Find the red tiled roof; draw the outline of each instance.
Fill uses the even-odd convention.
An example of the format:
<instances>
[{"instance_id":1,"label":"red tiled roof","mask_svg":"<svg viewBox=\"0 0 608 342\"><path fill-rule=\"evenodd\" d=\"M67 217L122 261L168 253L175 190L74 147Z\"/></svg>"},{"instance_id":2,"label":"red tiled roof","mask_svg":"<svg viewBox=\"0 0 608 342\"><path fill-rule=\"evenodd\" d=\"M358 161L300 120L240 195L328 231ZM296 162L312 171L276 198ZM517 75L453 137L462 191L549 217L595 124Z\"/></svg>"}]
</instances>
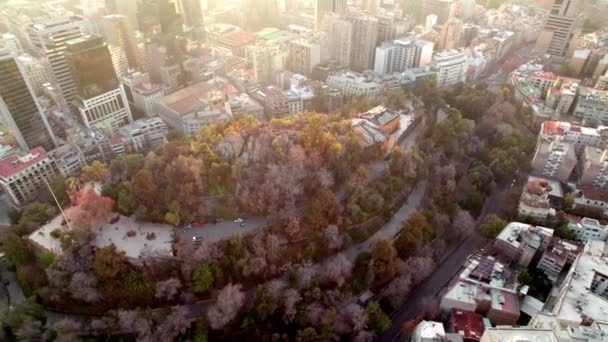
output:
<instances>
[{"instance_id":1,"label":"red tiled roof","mask_svg":"<svg viewBox=\"0 0 608 342\"><path fill-rule=\"evenodd\" d=\"M530 181L529 181L526 187L526 192L527 192L534 195L541 196L547 192L551 191L551 187L548 183L547 181L540 179L535 179Z\"/></svg>"},{"instance_id":2,"label":"red tiled roof","mask_svg":"<svg viewBox=\"0 0 608 342\"><path fill-rule=\"evenodd\" d=\"M0 176L7 178L39 162L47 157L47 154L43 147L37 147L30 150L30 153L35 156L35 157L28 161L23 163L19 161L19 156L15 155L1 161L0 162Z\"/></svg>"},{"instance_id":3,"label":"red tiled roof","mask_svg":"<svg viewBox=\"0 0 608 342\"><path fill-rule=\"evenodd\" d=\"M228 33L222 36L219 40L222 44L232 47L238 47L255 41L255 35L245 31L233 31L235 32Z\"/></svg>"},{"instance_id":4,"label":"red tiled roof","mask_svg":"<svg viewBox=\"0 0 608 342\"><path fill-rule=\"evenodd\" d=\"M452 308L450 319L451 325L450 327L452 332L461 334L466 340L474 340L479 341L485 330L485 326L483 322L483 317L476 313L469 311L465 311L454 308Z\"/></svg>"},{"instance_id":5,"label":"red tiled roof","mask_svg":"<svg viewBox=\"0 0 608 342\"><path fill-rule=\"evenodd\" d=\"M564 130L560 127L558 122L554 121L545 121L543 124L543 133L547 135L562 135L564 134Z\"/></svg>"},{"instance_id":6,"label":"red tiled roof","mask_svg":"<svg viewBox=\"0 0 608 342\"><path fill-rule=\"evenodd\" d=\"M608 191L603 190L598 190L588 185L578 185L578 190L580 190L583 194L585 198L604 202L608 202Z\"/></svg>"}]
</instances>

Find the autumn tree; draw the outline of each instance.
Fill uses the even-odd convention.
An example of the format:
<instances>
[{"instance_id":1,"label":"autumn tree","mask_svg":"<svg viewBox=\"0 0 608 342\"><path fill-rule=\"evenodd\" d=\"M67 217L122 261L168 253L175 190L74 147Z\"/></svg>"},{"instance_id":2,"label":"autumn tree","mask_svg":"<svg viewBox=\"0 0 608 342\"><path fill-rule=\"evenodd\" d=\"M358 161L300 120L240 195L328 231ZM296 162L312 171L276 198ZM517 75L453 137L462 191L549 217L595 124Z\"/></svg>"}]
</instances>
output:
<instances>
[{"instance_id":1,"label":"autumn tree","mask_svg":"<svg viewBox=\"0 0 608 342\"><path fill-rule=\"evenodd\" d=\"M271 295L266 285L258 285L255 292L254 309L258 317L263 321L264 321L271 316L276 312L278 308L278 304L276 300Z\"/></svg>"},{"instance_id":2,"label":"autumn tree","mask_svg":"<svg viewBox=\"0 0 608 342\"><path fill-rule=\"evenodd\" d=\"M105 178L106 170L104 164L97 160L95 160L89 165L84 166L82 169L82 176L85 181L91 181L96 182L101 181Z\"/></svg>"},{"instance_id":3,"label":"autumn tree","mask_svg":"<svg viewBox=\"0 0 608 342\"><path fill-rule=\"evenodd\" d=\"M67 219L76 227L90 227L99 224L104 223L112 217L113 211L114 201L110 198L99 195L93 187L81 190L75 197L75 206L68 208L65 212Z\"/></svg>"},{"instance_id":4,"label":"autumn tree","mask_svg":"<svg viewBox=\"0 0 608 342\"><path fill-rule=\"evenodd\" d=\"M335 283L339 287L344 286L345 281L350 278L353 266L351 262L342 254L338 254L337 256L331 259L325 263L324 272L323 278L324 276L325 281Z\"/></svg>"},{"instance_id":5,"label":"autumn tree","mask_svg":"<svg viewBox=\"0 0 608 342\"><path fill-rule=\"evenodd\" d=\"M173 300L179 293L182 288L182 282L177 278L170 278L165 280L157 282L155 289L155 297L160 299Z\"/></svg>"},{"instance_id":6,"label":"autumn tree","mask_svg":"<svg viewBox=\"0 0 608 342\"><path fill-rule=\"evenodd\" d=\"M394 277L396 271L397 261L397 253L391 242L385 239L380 239L375 241L373 247L372 246L371 259L369 265L370 282L379 284L387 281Z\"/></svg>"},{"instance_id":7,"label":"autumn tree","mask_svg":"<svg viewBox=\"0 0 608 342\"><path fill-rule=\"evenodd\" d=\"M98 249L95 253L92 259L92 267L96 275L103 279L111 280L115 278L119 275L128 272L129 267L126 261L124 252L118 252L114 244Z\"/></svg>"}]
</instances>

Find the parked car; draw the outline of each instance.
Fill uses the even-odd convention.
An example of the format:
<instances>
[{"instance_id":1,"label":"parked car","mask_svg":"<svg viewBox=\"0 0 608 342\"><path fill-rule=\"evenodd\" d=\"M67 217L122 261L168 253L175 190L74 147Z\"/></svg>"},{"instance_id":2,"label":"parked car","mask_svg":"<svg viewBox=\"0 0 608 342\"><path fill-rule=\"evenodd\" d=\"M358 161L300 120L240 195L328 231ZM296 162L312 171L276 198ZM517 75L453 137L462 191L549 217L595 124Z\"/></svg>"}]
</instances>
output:
<instances>
[{"instance_id":1,"label":"parked car","mask_svg":"<svg viewBox=\"0 0 608 342\"><path fill-rule=\"evenodd\" d=\"M238 218L234 220L234 223L241 223L245 221L241 218Z\"/></svg>"}]
</instances>

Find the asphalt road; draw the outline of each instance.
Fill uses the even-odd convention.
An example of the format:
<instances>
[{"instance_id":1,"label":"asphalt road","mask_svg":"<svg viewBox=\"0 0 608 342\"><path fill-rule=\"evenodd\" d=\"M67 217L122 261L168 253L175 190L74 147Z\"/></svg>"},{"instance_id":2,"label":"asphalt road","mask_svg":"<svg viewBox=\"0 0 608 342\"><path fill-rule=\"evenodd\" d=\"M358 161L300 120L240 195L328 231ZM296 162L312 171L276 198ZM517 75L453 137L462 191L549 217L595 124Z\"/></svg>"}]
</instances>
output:
<instances>
[{"instance_id":1,"label":"asphalt road","mask_svg":"<svg viewBox=\"0 0 608 342\"><path fill-rule=\"evenodd\" d=\"M484 239L474 233L449 253L429 277L415 288L409 295L407 300L403 303L401 309L392 316L392 325L390 329L378 337L377 341L390 342L395 341L399 338L401 324L404 322L414 318L419 312L419 306L422 300L426 297L436 297L441 290L449 283L453 276L457 274L469 255L482 246Z\"/></svg>"},{"instance_id":2,"label":"asphalt road","mask_svg":"<svg viewBox=\"0 0 608 342\"><path fill-rule=\"evenodd\" d=\"M393 239L402 227L405 222L415 213L417 212L427 187L427 181L423 180L418 182L412 190L407 200L392 217L390 221L380 228L373 236L361 243L353 246L342 252L349 260L354 261L359 253L363 251L370 251L374 241L380 238L384 238Z\"/></svg>"},{"instance_id":3,"label":"asphalt road","mask_svg":"<svg viewBox=\"0 0 608 342\"><path fill-rule=\"evenodd\" d=\"M436 297L443 288L448 285L450 281L458 272L469 256L481 247L486 240L475 233L464 240L447 253L432 274L417 286L410 294L399 310L392 315L392 325L389 330L378 336L377 341L388 342L396 341L400 335L400 327L402 323L414 318L419 312L419 305L423 298L428 297ZM486 215L498 212L500 208L501 193L509 188L515 176L512 179L506 180L497 186L494 191L488 198L484 204L480 218L482 218Z\"/></svg>"},{"instance_id":4,"label":"asphalt road","mask_svg":"<svg viewBox=\"0 0 608 342\"><path fill-rule=\"evenodd\" d=\"M269 223L269 217L256 217L254 218L245 218L242 226L238 223L233 222L232 220L228 220L218 223L210 223L206 224L201 227L193 227L187 230L181 229L177 230L179 235L191 239L194 237L202 237L202 238L213 242L229 238L237 234L245 235Z\"/></svg>"}]
</instances>

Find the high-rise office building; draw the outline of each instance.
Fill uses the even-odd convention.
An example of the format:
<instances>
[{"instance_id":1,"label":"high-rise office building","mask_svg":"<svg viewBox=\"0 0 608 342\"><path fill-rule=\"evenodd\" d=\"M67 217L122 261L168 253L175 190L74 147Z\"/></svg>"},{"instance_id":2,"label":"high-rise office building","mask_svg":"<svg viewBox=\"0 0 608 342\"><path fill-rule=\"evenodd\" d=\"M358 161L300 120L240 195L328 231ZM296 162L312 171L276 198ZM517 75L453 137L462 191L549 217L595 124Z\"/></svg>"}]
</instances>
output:
<instances>
[{"instance_id":1,"label":"high-rise office building","mask_svg":"<svg viewBox=\"0 0 608 342\"><path fill-rule=\"evenodd\" d=\"M95 127L115 132L121 127L133 121L124 89L120 86L114 69L109 51L102 38L98 36L86 36L66 42L66 59L71 67L73 77L77 86L77 97L76 104L83 122L87 128Z\"/></svg>"},{"instance_id":2,"label":"high-rise office building","mask_svg":"<svg viewBox=\"0 0 608 342\"><path fill-rule=\"evenodd\" d=\"M436 14L430 14L425 17L425 28L430 29L432 29L436 24L437 26L438 17Z\"/></svg>"},{"instance_id":3,"label":"high-rise office building","mask_svg":"<svg viewBox=\"0 0 608 342\"><path fill-rule=\"evenodd\" d=\"M581 29L581 14L580 10L581 0L554 0L549 9L549 13L546 19L544 27L540 35L537 40L536 46L536 50L560 58L566 57L571 47L571 43L580 35Z\"/></svg>"},{"instance_id":4,"label":"high-rise office building","mask_svg":"<svg viewBox=\"0 0 608 342\"><path fill-rule=\"evenodd\" d=\"M456 48L461 46L462 37L463 33L463 22L456 18L451 18L443 25L439 37L438 44L438 49L451 49Z\"/></svg>"},{"instance_id":5,"label":"high-rise office building","mask_svg":"<svg viewBox=\"0 0 608 342\"><path fill-rule=\"evenodd\" d=\"M137 15L138 10L137 5L138 1L132 0L106 0L106 8L110 14L118 14L126 16L128 19L130 26L135 29L139 29L139 23Z\"/></svg>"},{"instance_id":6,"label":"high-rise office building","mask_svg":"<svg viewBox=\"0 0 608 342\"><path fill-rule=\"evenodd\" d=\"M436 14L438 19L437 24L444 24L447 20L455 15L457 6L455 0L421 0L422 4L422 17L425 18L430 14Z\"/></svg>"},{"instance_id":7,"label":"high-rise office building","mask_svg":"<svg viewBox=\"0 0 608 342\"><path fill-rule=\"evenodd\" d=\"M203 25L203 12L202 7L201 0L179 0L177 3L179 13L180 13L183 19L184 24L188 27L198 27Z\"/></svg>"},{"instance_id":8,"label":"high-rise office building","mask_svg":"<svg viewBox=\"0 0 608 342\"><path fill-rule=\"evenodd\" d=\"M278 0L243 0L242 4L243 18L243 27L251 31L257 31L267 27L274 27L278 26L279 12Z\"/></svg>"},{"instance_id":9,"label":"high-rise office building","mask_svg":"<svg viewBox=\"0 0 608 342\"><path fill-rule=\"evenodd\" d=\"M161 33L168 35L181 35L183 32L183 19L177 11L177 5L174 0L159 0L158 7L158 16L161 28Z\"/></svg>"},{"instance_id":10,"label":"high-rise office building","mask_svg":"<svg viewBox=\"0 0 608 342\"><path fill-rule=\"evenodd\" d=\"M468 19L472 18L475 14L476 6L476 0L461 0L460 5L460 17L463 19Z\"/></svg>"},{"instance_id":11,"label":"high-rise office building","mask_svg":"<svg viewBox=\"0 0 608 342\"><path fill-rule=\"evenodd\" d=\"M330 13L345 14L347 7L347 0L314 0L314 8L315 26L316 30L320 28L324 20L325 14Z\"/></svg>"},{"instance_id":12,"label":"high-rise office building","mask_svg":"<svg viewBox=\"0 0 608 342\"><path fill-rule=\"evenodd\" d=\"M103 16L103 34L111 54L114 67L119 78L126 75L128 70L137 68L138 64L137 57L137 46L134 34L128 19L125 15L114 15Z\"/></svg>"},{"instance_id":13,"label":"high-rise office building","mask_svg":"<svg viewBox=\"0 0 608 342\"><path fill-rule=\"evenodd\" d=\"M17 142L22 149L26 150L40 146L49 149L53 149L55 144L53 135L49 124L45 117L41 114L33 86L26 75L23 67L18 61L14 53L5 48L0 48L0 114L4 122L8 125L16 139Z\"/></svg>"},{"instance_id":14,"label":"high-rise office building","mask_svg":"<svg viewBox=\"0 0 608 342\"><path fill-rule=\"evenodd\" d=\"M375 63L374 72L381 74L386 74L396 72L402 72L408 69L414 68L430 64L432 58L434 43L420 39L416 39L413 37L406 37L390 42L386 42L376 48Z\"/></svg>"},{"instance_id":15,"label":"high-rise office building","mask_svg":"<svg viewBox=\"0 0 608 342\"><path fill-rule=\"evenodd\" d=\"M377 45L378 23L377 18L367 15L354 13L347 18L352 23L353 29L353 37L350 67L357 71L365 71L373 68L374 64L375 49Z\"/></svg>"},{"instance_id":16,"label":"high-rise office building","mask_svg":"<svg viewBox=\"0 0 608 342\"><path fill-rule=\"evenodd\" d=\"M49 20L43 23L32 24L27 27L30 40L36 56L48 61L51 81L60 91L64 105L71 105L76 95L76 89L69 66L65 58L64 53L66 48L65 43L69 40L83 36L83 31L88 28L89 23L86 19L76 16L62 18Z\"/></svg>"},{"instance_id":17,"label":"high-rise office building","mask_svg":"<svg viewBox=\"0 0 608 342\"><path fill-rule=\"evenodd\" d=\"M353 26L351 22L334 13L325 14L324 25L324 31L328 32L329 42L329 54L331 59L337 62L338 65L346 67L350 65L353 40Z\"/></svg>"},{"instance_id":18,"label":"high-rise office building","mask_svg":"<svg viewBox=\"0 0 608 342\"><path fill-rule=\"evenodd\" d=\"M289 53L287 59L287 68L291 71L306 76L310 78L313 68L321 62L321 43L318 39L306 38L302 37L297 39L292 40L286 43Z\"/></svg>"}]
</instances>

